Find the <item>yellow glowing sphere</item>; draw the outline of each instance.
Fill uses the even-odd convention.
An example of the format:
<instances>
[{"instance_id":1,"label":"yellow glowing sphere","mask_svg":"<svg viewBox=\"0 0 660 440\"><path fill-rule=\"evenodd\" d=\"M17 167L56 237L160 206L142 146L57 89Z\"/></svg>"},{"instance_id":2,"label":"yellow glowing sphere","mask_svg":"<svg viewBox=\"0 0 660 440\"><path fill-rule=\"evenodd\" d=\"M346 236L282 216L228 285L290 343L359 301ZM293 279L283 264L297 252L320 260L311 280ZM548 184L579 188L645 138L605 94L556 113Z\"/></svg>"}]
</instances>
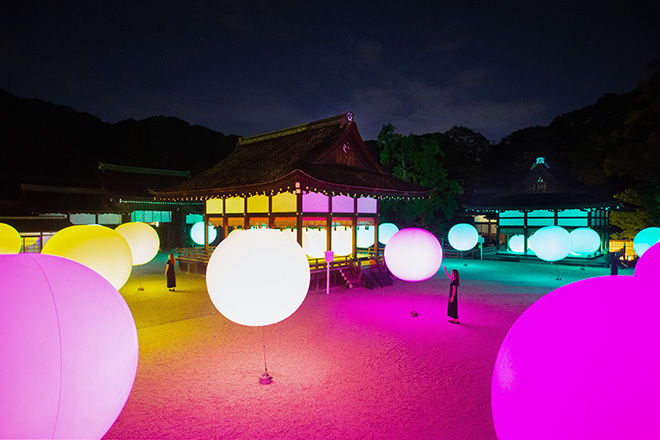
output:
<instances>
[{"instance_id":1,"label":"yellow glowing sphere","mask_svg":"<svg viewBox=\"0 0 660 440\"><path fill-rule=\"evenodd\" d=\"M19 252L21 248L21 237L17 230L11 226L4 223L0 223L0 254L15 254Z\"/></svg>"},{"instance_id":2,"label":"yellow glowing sphere","mask_svg":"<svg viewBox=\"0 0 660 440\"><path fill-rule=\"evenodd\" d=\"M132 256L131 249L125 239L116 231L108 227L97 225L75 225L61 230L46 242L42 250L43 254L61 256L78 262L92 269L101 275L113 285L116 289L120 289L127 281L132 271Z\"/></svg>"},{"instance_id":3,"label":"yellow glowing sphere","mask_svg":"<svg viewBox=\"0 0 660 440\"><path fill-rule=\"evenodd\" d=\"M160 242L158 234L155 229L148 224L139 222L130 222L119 225L115 230L126 240L131 250L133 265L141 265L147 263L153 259L159 250Z\"/></svg>"},{"instance_id":4,"label":"yellow glowing sphere","mask_svg":"<svg viewBox=\"0 0 660 440\"><path fill-rule=\"evenodd\" d=\"M232 234L220 243L212 254L207 267L206 282L210 298L218 311L231 321L245 326L259 326L272 324L285 319L297 310L304 300L308 291L310 279L310 271L308 261L302 248L286 234L273 229L251 229Z\"/></svg>"}]
</instances>

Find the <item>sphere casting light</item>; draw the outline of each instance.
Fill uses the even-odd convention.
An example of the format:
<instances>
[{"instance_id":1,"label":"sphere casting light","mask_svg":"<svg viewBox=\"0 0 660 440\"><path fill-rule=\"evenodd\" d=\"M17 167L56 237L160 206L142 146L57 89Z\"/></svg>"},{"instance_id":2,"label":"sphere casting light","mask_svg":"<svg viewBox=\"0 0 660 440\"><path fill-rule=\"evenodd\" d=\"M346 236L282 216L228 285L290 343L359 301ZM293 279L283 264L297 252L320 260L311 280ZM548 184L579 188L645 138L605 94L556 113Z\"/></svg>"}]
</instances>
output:
<instances>
[{"instance_id":1,"label":"sphere casting light","mask_svg":"<svg viewBox=\"0 0 660 440\"><path fill-rule=\"evenodd\" d=\"M479 235L476 229L473 225L466 223L455 224L448 232L448 239L451 246L455 249L461 251L467 251L473 248L478 242Z\"/></svg>"},{"instance_id":2,"label":"sphere casting light","mask_svg":"<svg viewBox=\"0 0 660 440\"><path fill-rule=\"evenodd\" d=\"M204 222L197 222L192 226L190 234L192 241L198 245L205 245L204 234ZM214 242L217 237L217 230L213 225L209 224L208 227L208 239L209 243Z\"/></svg>"},{"instance_id":3,"label":"sphere casting light","mask_svg":"<svg viewBox=\"0 0 660 440\"><path fill-rule=\"evenodd\" d=\"M96 271L109 281L116 289L120 289L127 281L132 271L132 255L130 247L124 238L116 231L107 227L98 225L75 225L63 229L58 232L46 242L42 250L42 254L61 256L78 262Z\"/></svg>"},{"instance_id":4,"label":"sphere casting light","mask_svg":"<svg viewBox=\"0 0 660 440\"><path fill-rule=\"evenodd\" d=\"M642 256L648 249L656 243L660 242L660 227L650 227L642 230L636 235L633 241L633 247L638 256Z\"/></svg>"},{"instance_id":5,"label":"sphere casting light","mask_svg":"<svg viewBox=\"0 0 660 440\"><path fill-rule=\"evenodd\" d=\"M288 236L280 231L268 229L256 229L233 233L218 245L212 255L207 266L206 281L209 295L216 309L229 320L242 325L253 326L269 325L285 319L297 310L304 300L308 291L310 279L310 270L306 255L300 246Z\"/></svg>"},{"instance_id":6,"label":"sphere casting light","mask_svg":"<svg viewBox=\"0 0 660 440\"><path fill-rule=\"evenodd\" d=\"M508 246L511 251L515 253L523 253L524 251L524 237L522 234L519 234L511 236L508 242Z\"/></svg>"},{"instance_id":7,"label":"sphere casting light","mask_svg":"<svg viewBox=\"0 0 660 440\"><path fill-rule=\"evenodd\" d=\"M399 228L395 224L391 223L384 223L379 225L379 242L384 245L388 244L389 239L399 231Z\"/></svg>"},{"instance_id":8,"label":"sphere casting light","mask_svg":"<svg viewBox=\"0 0 660 440\"><path fill-rule=\"evenodd\" d=\"M531 249L540 259L551 262L560 260L564 258L569 254L571 247L571 241L569 233L563 228L558 226L546 226L535 232L529 240Z\"/></svg>"},{"instance_id":9,"label":"sphere casting light","mask_svg":"<svg viewBox=\"0 0 660 440\"><path fill-rule=\"evenodd\" d=\"M601 242L600 237L596 231L590 228L583 227L572 230L569 235L571 240L571 252L578 255L588 255L596 252L600 248Z\"/></svg>"},{"instance_id":10,"label":"sphere casting light","mask_svg":"<svg viewBox=\"0 0 660 440\"><path fill-rule=\"evenodd\" d=\"M19 252L21 248L22 242L21 237L17 230L10 225L4 223L0 223L0 254L15 254Z\"/></svg>"},{"instance_id":11,"label":"sphere casting light","mask_svg":"<svg viewBox=\"0 0 660 440\"><path fill-rule=\"evenodd\" d=\"M428 231L416 228L407 228L399 231L391 237L384 251L384 256L388 269L398 278L407 281L423 281L433 276L438 270L442 262L442 248L436 237Z\"/></svg>"},{"instance_id":12,"label":"sphere casting light","mask_svg":"<svg viewBox=\"0 0 660 440\"><path fill-rule=\"evenodd\" d=\"M615 438L655 439L660 436L660 322L660 287L657 276L660 265L660 244L640 258L634 276L605 276L582 280L554 290L531 305L515 322L502 342L494 367L491 388L493 420L499 440L546 439L560 439L573 440ZM565 315L567 303L571 305L571 321L567 322L557 318ZM621 301L621 293L629 293L625 301Z\"/></svg>"},{"instance_id":13,"label":"sphere casting light","mask_svg":"<svg viewBox=\"0 0 660 440\"><path fill-rule=\"evenodd\" d=\"M156 255L159 249L160 243L157 231L148 224L139 222L130 222L119 225L115 230L127 241L132 253L132 262L134 266L145 264L152 260Z\"/></svg>"},{"instance_id":14,"label":"sphere casting light","mask_svg":"<svg viewBox=\"0 0 660 440\"><path fill-rule=\"evenodd\" d=\"M138 364L138 343L136 326L128 306L114 287L96 272L77 262L56 256L37 254L0 255L0 350L2 357L0 364L0 438L101 438L113 424L126 402L133 386Z\"/></svg>"}]
</instances>

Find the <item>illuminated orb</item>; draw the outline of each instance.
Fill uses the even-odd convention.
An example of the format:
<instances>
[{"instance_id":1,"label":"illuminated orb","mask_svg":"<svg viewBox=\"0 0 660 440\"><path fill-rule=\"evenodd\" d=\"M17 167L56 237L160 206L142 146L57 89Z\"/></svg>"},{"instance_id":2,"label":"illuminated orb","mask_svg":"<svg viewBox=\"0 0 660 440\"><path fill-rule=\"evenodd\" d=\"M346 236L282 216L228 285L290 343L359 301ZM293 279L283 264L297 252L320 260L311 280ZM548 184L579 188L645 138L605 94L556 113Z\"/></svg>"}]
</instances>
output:
<instances>
[{"instance_id":1,"label":"illuminated orb","mask_svg":"<svg viewBox=\"0 0 660 440\"><path fill-rule=\"evenodd\" d=\"M650 247L656 243L660 242L660 227L649 227L640 231L635 237L633 241L633 247L637 255L641 257Z\"/></svg>"},{"instance_id":2,"label":"illuminated orb","mask_svg":"<svg viewBox=\"0 0 660 440\"><path fill-rule=\"evenodd\" d=\"M158 234L155 229L148 224L139 222L130 222L119 225L115 230L126 240L131 250L133 265L139 265L146 264L154 258L159 250L160 242Z\"/></svg>"},{"instance_id":3,"label":"illuminated orb","mask_svg":"<svg viewBox=\"0 0 660 440\"><path fill-rule=\"evenodd\" d=\"M546 226L535 232L529 240L530 247L540 259L551 262L563 259L569 254L571 247L571 241L569 233L563 228L558 226Z\"/></svg>"},{"instance_id":4,"label":"illuminated orb","mask_svg":"<svg viewBox=\"0 0 660 440\"><path fill-rule=\"evenodd\" d=\"M324 229L319 229L314 228L303 231L303 248L308 256L311 258L324 258L325 252L327 249L327 231Z\"/></svg>"},{"instance_id":5,"label":"illuminated orb","mask_svg":"<svg viewBox=\"0 0 660 440\"><path fill-rule=\"evenodd\" d=\"M396 234L400 230L397 226L392 223L384 223L379 225L379 243L386 245L391 237Z\"/></svg>"},{"instance_id":6,"label":"illuminated orb","mask_svg":"<svg viewBox=\"0 0 660 440\"><path fill-rule=\"evenodd\" d=\"M107 227L98 225L74 225L59 231L46 242L42 250L42 254L55 255L71 259L87 266L105 277L116 289L120 289L127 281L132 271L132 255L130 247L124 238L116 231Z\"/></svg>"},{"instance_id":7,"label":"illuminated orb","mask_svg":"<svg viewBox=\"0 0 660 440\"><path fill-rule=\"evenodd\" d=\"M465 223L455 224L448 232L448 239L451 246L455 249L461 251L466 251L472 249L477 244L479 236L477 230L473 225Z\"/></svg>"},{"instance_id":8,"label":"illuminated orb","mask_svg":"<svg viewBox=\"0 0 660 440\"><path fill-rule=\"evenodd\" d=\"M645 254L640 260L642 272L633 276L604 276L579 281L554 290L531 305L515 322L502 342L494 367L491 386L491 405L498 440L547 439L583 440L588 439L660 439L660 308L660 284L656 281L660 265L660 246L652 257L655 261L644 262Z\"/></svg>"},{"instance_id":9,"label":"illuminated orb","mask_svg":"<svg viewBox=\"0 0 660 440\"><path fill-rule=\"evenodd\" d=\"M190 232L191 240L198 245L205 245L204 236L204 222L196 222L192 227ZM208 227L208 242L211 243L216 239L217 235L217 230L213 225L209 224Z\"/></svg>"},{"instance_id":10,"label":"illuminated orb","mask_svg":"<svg viewBox=\"0 0 660 440\"><path fill-rule=\"evenodd\" d=\"M0 254L15 254L19 252L21 248L21 237L17 230L11 226L4 223L0 223Z\"/></svg>"},{"instance_id":11,"label":"illuminated orb","mask_svg":"<svg viewBox=\"0 0 660 440\"><path fill-rule=\"evenodd\" d=\"M335 256L346 256L352 254L352 229L345 227L339 226L336 231L333 228L332 235L332 250L335 254Z\"/></svg>"},{"instance_id":12,"label":"illuminated orb","mask_svg":"<svg viewBox=\"0 0 660 440\"><path fill-rule=\"evenodd\" d=\"M571 248L570 252L579 255L586 255L594 253L600 248L601 242L600 237L596 231L590 228L583 227L572 230L569 234L571 241Z\"/></svg>"},{"instance_id":13,"label":"illuminated orb","mask_svg":"<svg viewBox=\"0 0 660 440\"><path fill-rule=\"evenodd\" d=\"M398 278L407 281L423 281L435 275L441 264L443 255L441 246L436 237L428 231L416 228L407 228L399 231L390 238L384 250L384 256L388 269Z\"/></svg>"},{"instance_id":14,"label":"illuminated orb","mask_svg":"<svg viewBox=\"0 0 660 440\"><path fill-rule=\"evenodd\" d=\"M524 251L524 235L520 234L515 235L511 236L508 242L508 246L511 251L515 253L523 253Z\"/></svg>"},{"instance_id":15,"label":"illuminated orb","mask_svg":"<svg viewBox=\"0 0 660 440\"><path fill-rule=\"evenodd\" d=\"M358 226L357 233L357 248L369 248L375 244L375 226Z\"/></svg>"},{"instance_id":16,"label":"illuminated orb","mask_svg":"<svg viewBox=\"0 0 660 440\"><path fill-rule=\"evenodd\" d=\"M213 253L207 266L206 281L210 298L218 311L228 319L236 323L249 326L259 326L273 324L286 318L296 311L305 298L309 287L310 273L308 261L302 248L288 236L280 231L269 229L256 229L233 234L219 244Z\"/></svg>"},{"instance_id":17,"label":"illuminated orb","mask_svg":"<svg viewBox=\"0 0 660 440\"><path fill-rule=\"evenodd\" d=\"M138 341L135 323L127 304L115 288L97 273L74 261L59 257L39 254L0 255L0 347L2 360L0 364L0 438L101 438L113 424L129 397L136 374L138 362Z\"/></svg>"}]
</instances>

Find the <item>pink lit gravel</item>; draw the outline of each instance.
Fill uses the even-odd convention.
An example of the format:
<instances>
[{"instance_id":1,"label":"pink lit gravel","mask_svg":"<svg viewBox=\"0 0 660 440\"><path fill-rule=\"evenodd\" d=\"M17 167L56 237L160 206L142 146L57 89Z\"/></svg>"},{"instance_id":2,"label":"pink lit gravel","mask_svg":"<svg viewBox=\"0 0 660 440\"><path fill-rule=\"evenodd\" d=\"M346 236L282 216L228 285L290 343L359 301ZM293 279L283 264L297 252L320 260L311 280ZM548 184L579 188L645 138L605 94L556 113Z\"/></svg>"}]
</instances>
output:
<instances>
[{"instance_id":1,"label":"pink lit gravel","mask_svg":"<svg viewBox=\"0 0 660 440\"><path fill-rule=\"evenodd\" d=\"M121 291L133 313L138 329L140 357L135 385L124 409L104 439L496 439L489 402L493 367L501 343L511 325L526 308L547 292L579 279L610 274L608 268L581 268L557 265L444 259L443 264L460 271L460 325L449 324L446 317L448 281L443 272L424 282L412 283L396 280L393 286L376 289L333 289L328 296L324 292L310 293L296 313L282 322L264 328L268 368L275 381L269 385L259 385L259 377L264 370L262 328L235 325L217 312L208 297L203 276L177 273L177 291L168 293L164 275L164 255L160 253L152 263L134 268L131 278ZM410 318L413 302L419 317ZM633 275L632 269L623 269L619 273Z\"/></svg>"}]
</instances>

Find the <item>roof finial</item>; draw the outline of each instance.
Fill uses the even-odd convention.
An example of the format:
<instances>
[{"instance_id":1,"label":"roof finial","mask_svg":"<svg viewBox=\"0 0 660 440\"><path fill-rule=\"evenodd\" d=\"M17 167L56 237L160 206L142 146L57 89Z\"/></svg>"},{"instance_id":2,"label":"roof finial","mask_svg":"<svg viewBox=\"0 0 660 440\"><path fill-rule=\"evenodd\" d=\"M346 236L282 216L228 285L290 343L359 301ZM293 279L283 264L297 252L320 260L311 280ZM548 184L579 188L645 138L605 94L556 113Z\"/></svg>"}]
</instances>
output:
<instances>
[{"instance_id":1,"label":"roof finial","mask_svg":"<svg viewBox=\"0 0 660 440\"><path fill-rule=\"evenodd\" d=\"M353 119L353 113L350 111L349 111L345 113L341 123L340 126L342 128L347 125L349 125L352 123Z\"/></svg>"},{"instance_id":2,"label":"roof finial","mask_svg":"<svg viewBox=\"0 0 660 440\"><path fill-rule=\"evenodd\" d=\"M530 168L530 170L534 168L539 165L542 165L547 168L550 168L548 164L545 162L545 158L543 157L537 157L535 162Z\"/></svg>"}]
</instances>

